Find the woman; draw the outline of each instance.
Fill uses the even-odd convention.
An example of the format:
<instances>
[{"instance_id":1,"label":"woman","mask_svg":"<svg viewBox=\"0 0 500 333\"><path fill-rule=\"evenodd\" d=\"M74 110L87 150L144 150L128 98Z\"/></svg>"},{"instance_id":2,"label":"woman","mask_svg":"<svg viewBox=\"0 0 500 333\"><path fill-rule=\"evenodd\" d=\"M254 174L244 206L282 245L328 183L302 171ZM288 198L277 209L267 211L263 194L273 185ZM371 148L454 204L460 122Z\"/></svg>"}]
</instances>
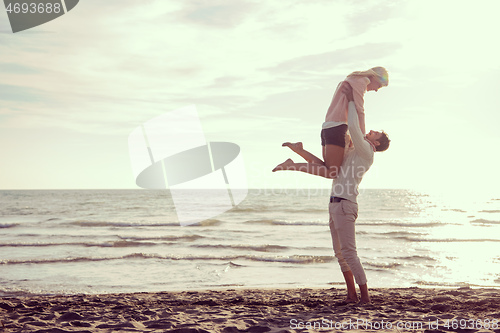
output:
<instances>
[{"instance_id":1,"label":"woman","mask_svg":"<svg viewBox=\"0 0 500 333\"><path fill-rule=\"evenodd\" d=\"M365 135L364 98L365 91L375 91L388 85L388 75L387 70L383 67L374 67L368 70L354 72L347 76L345 80L339 84L335 92L325 118L322 128L321 135L323 160L318 158L304 150L301 142L293 143L286 142L281 146L287 146L305 159L308 163L295 163L289 159L275 167L272 171L289 170L300 171L328 178L336 178L337 174L343 161L346 143L347 121L347 113L348 101L346 97L342 92L342 85L348 84L352 87L355 105L358 115L361 130Z\"/></svg>"}]
</instances>

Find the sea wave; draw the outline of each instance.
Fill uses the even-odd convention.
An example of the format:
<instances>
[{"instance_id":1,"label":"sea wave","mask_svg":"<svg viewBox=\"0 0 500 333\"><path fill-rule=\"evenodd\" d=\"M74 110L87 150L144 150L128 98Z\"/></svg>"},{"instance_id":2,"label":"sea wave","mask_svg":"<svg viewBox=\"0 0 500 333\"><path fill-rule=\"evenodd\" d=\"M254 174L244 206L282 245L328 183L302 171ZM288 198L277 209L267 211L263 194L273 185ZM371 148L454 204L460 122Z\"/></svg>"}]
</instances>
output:
<instances>
[{"instance_id":1,"label":"sea wave","mask_svg":"<svg viewBox=\"0 0 500 333\"><path fill-rule=\"evenodd\" d=\"M169 244L175 244L176 241L193 241L205 237L197 235L189 235L185 236L169 236L153 238L155 237L133 238L128 237L118 241L92 242L55 242L17 243L12 242L10 243L0 243L0 247L45 247L68 246L95 247L109 248L136 247L148 247Z\"/></svg>"},{"instance_id":2,"label":"sea wave","mask_svg":"<svg viewBox=\"0 0 500 333\"><path fill-rule=\"evenodd\" d=\"M413 256L394 257L391 258L398 260L411 261L436 261L436 259L428 256L413 255Z\"/></svg>"},{"instance_id":3,"label":"sea wave","mask_svg":"<svg viewBox=\"0 0 500 333\"><path fill-rule=\"evenodd\" d=\"M162 223L134 222L120 222L102 221L82 220L77 221L69 222L64 224L71 226L86 227L93 227L91 228L100 227L111 227L126 228L149 227L177 227L180 225L177 221ZM194 227L201 226L203 227L220 225L223 221L216 219L208 219L191 225L188 227Z\"/></svg>"},{"instance_id":4,"label":"sea wave","mask_svg":"<svg viewBox=\"0 0 500 333\"><path fill-rule=\"evenodd\" d=\"M0 215L13 216L24 216L33 215L37 212L32 208L26 207L28 208L7 208L0 210Z\"/></svg>"},{"instance_id":5,"label":"sea wave","mask_svg":"<svg viewBox=\"0 0 500 333\"><path fill-rule=\"evenodd\" d=\"M324 221L319 222L309 221L286 221L280 220L264 219L261 219L257 220L252 220L246 221L243 223L248 224L264 224L273 225L292 226L323 226L328 224Z\"/></svg>"},{"instance_id":6,"label":"sea wave","mask_svg":"<svg viewBox=\"0 0 500 333\"><path fill-rule=\"evenodd\" d=\"M30 259L26 260L8 259L0 260L0 265L42 264L66 263L83 262L112 261L117 260L140 259L151 259L179 261L221 261L230 262L234 265L241 266L241 264L234 263L235 260L244 260L262 262L271 262L293 264L303 264L326 263L336 260L334 256L295 255L287 256L264 256L248 255L226 256L197 256L163 255L147 253L135 253L116 257L76 257L64 258L42 259Z\"/></svg>"},{"instance_id":7,"label":"sea wave","mask_svg":"<svg viewBox=\"0 0 500 333\"><path fill-rule=\"evenodd\" d=\"M475 286L480 287L479 285L475 285L463 282L440 282L424 281L420 280L418 281L414 281L413 284L425 286L444 287L451 287L455 288L466 287L473 287Z\"/></svg>"},{"instance_id":8,"label":"sea wave","mask_svg":"<svg viewBox=\"0 0 500 333\"><path fill-rule=\"evenodd\" d=\"M231 267L244 267L247 265L238 264L234 263L231 261L230 261L227 263L225 264Z\"/></svg>"},{"instance_id":9,"label":"sea wave","mask_svg":"<svg viewBox=\"0 0 500 333\"><path fill-rule=\"evenodd\" d=\"M400 236L398 237L394 237L394 239L399 239L411 242L441 242L445 243L460 242L480 242L478 243L487 242L500 242L500 239L488 239L484 238L476 239L470 239L448 238L419 238L404 236Z\"/></svg>"},{"instance_id":10,"label":"sea wave","mask_svg":"<svg viewBox=\"0 0 500 333\"><path fill-rule=\"evenodd\" d=\"M422 233L403 231L393 231L391 232L385 232L376 234L376 235L391 236L404 236L402 237L409 236L417 236L422 235Z\"/></svg>"},{"instance_id":11,"label":"sea wave","mask_svg":"<svg viewBox=\"0 0 500 333\"><path fill-rule=\"evenodd\" d=\"M249 213L258 212L258 213L266 211L270 211L274 210L268 205L255 205L251 207L243 207L237 206L232 209L231 208L231 212L238 213Z\"/></svg>"},{"instance_id":12,"label":"sea wave","mask_svg":"<svg viewBox=\"0 0 500 333\"><path fill-rule=\"evenodd\" d=\"M496 225L500 224L500 221L495 221L483 219L476 219L472 221L470 221L471 224L488 225Z\"/></svg>"},{"instance_id":13,"label":"sea wave","mask_svg":"<svg viewBox=\"0 0 500 333\"><path fill-rule=\"evenodd\" d=\"M171 241L169 242L178 241L194 241L199 239L208 238L197 234L193 234L191 235L169 236L147 237L140 237L126 236L128 237L119 236L117 236L123 240L142 241Z\"/></svg>"},{"instance_id":14,"label":"sea wave","mask_svg":"<svg viewBox=\"0 0 500 333\"><path fill-rule=\"evenodd\" d=\"M401 266L401 264L397 263L380 263L368 262L364 262L363 265L365 265L376 268L383 269L392 269Z\"/></svg>"},{"instance_id":15,"label":"sea wave","mask_svg":"<svg viewBox=\"0 0 500 333\"><path fill-rule=\"evenodd\" d=\"M251 251L264 252L273 252L284 251L290 248L286 246L274 245L254 245L256 246L250 245L225 245L219 244L215 245L207 244L201 244L197 245L193 245L189 247L202 248L225 249L231 249Z\"/></svg>"},{"instance_id":16,"label":"sea wave","mask_svg":"<svg viewBox=\"0 0 500 333\"><path fill-rule=\"evenodd\" d=\"M450 211L455 212L466 213L466 211L465 210L454 208L456 209L448 208L444 208L440 210L443 211Z\"/></svg>"},{"instance_id":17,"label":"sea wave","mask_svg":"<svg viewBox=\"0 0 500 333\"><path fill-rule=\"evenodd\" d=\"M115 241L113 242L93 243L77 242L41 243L0 243L0 247L45 247L68 246L96 247L101 247L105 248L110 247L130 247L149 246L153 246L158 245L157 243L145 242L121 241Z\"/></svg>"},{"instance_id":18,"label":"sea wave","mask_svg":"<svg viewBox=\"0 0 500 333\"><path fill-rule=\"evenodd\" d=\"M453 223L431 222L424 222L420 223L408 222L356 222L356 225L378 226L384 226L405 227L417 227L415 228L424 227L422 228L429 227L435 227L447 225L462 225L460 224Z\"/></svg>"},{"instance_id":19,"label":"sea wave","mask_svg":"<svg viewBox=\"0 0 500 333\"><path fill-rule=\"evenodd\" d=\"M0 229L13 228L19 225L19 223L8 223L4 224L0 224Z\"/></svg>"},{"instance_id":20,"label":"sea wave","mask_svg":"<svg viewBox=\"0 0 500 333\"><path fill-rule=\"evenodd\" d=\"M179 222L163 223L155 223L133 222L120 222L98 221L90 221L83 220L79 221L64 223L70 226L87 227L95 228L96 227L116 227L123 228L134 227L132 228L139 227L162 227L179 226Z\"/></svg>"}]
</instances>

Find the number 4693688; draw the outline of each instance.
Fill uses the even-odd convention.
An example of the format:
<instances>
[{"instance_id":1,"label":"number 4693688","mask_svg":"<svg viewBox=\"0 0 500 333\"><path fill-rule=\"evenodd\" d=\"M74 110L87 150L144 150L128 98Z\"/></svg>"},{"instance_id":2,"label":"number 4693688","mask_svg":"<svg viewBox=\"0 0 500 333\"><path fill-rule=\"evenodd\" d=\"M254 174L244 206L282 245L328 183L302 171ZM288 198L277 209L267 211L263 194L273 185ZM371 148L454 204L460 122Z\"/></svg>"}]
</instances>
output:
<instances>
[{"instance_id":1,"label":"number 4693688","mask_svg":"<svg viewBox=\"0 0 500 333\"><path fill-rule=\"evenodd\" d=\"M60 3L53 3L47 3L13 3L15 4L10 3L6 8L7 13L12 14L10 13L21 14L19 13L28 14L40 14L45 13L49 14L54 13L59 14L62 9Z\"/></svg>"},{"instance_id":2,"label":"number 4693688","mask_svg":"<svg viewBox=\"0 0 500 333\"><path fill-rule=\"evenodd\" d=\"M499 329L499 323L497 319L492 320L488 319L481 320L481 319L476 320L470 319L471 320L461 319L459 320L455 319L447 320L444 326L449 329L459 329L457 328L464 329Z\"/></svg>"}]
</instances>

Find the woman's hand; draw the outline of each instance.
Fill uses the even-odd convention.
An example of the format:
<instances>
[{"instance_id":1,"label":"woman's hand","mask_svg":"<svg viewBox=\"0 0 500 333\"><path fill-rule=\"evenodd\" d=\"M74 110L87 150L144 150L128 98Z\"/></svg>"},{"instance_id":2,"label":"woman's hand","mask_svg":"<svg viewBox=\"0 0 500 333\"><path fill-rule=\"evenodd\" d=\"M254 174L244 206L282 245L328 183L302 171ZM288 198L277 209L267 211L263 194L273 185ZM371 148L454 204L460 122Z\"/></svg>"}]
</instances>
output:
<instances>
[{"instance_id":1,"label":"woman's hand","mask_svg":"<svg viewBox=\"0 0 500 333\"><path fill-rule=\"evenodd\" d=\"M344 81L341 86L341 92L344 93L348 100L349 101L354 101L353 92L351 85L348 82Z\"/></svg>"}]
</instances>

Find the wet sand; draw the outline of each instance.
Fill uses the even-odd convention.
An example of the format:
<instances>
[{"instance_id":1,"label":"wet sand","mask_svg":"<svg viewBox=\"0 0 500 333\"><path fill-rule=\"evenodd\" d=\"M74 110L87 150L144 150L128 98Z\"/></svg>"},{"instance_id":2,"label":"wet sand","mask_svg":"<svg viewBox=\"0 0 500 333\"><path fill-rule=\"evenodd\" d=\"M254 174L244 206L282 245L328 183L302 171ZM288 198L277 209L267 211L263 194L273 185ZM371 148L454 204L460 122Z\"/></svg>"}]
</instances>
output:
<instances>
[{"instance_id":1,"label":"wet sand","mask_svg":"<svg viewBox=\"0 0 500 333\"><path fill-rule=\"evenodd\" d=\"M500 332L500 289L434 289L410 288L371 289L372 303L367 305L344 303L345 290L341 288L321 289L294 289L266 289L260 290L238 289L130 294L27 296L14 295L0 297L0 332L175 332L179 333L222 332L226 333L239 332L257 333L262 332L378 332L384 331L405 332Z\"/></svg>"}]
</instances>

